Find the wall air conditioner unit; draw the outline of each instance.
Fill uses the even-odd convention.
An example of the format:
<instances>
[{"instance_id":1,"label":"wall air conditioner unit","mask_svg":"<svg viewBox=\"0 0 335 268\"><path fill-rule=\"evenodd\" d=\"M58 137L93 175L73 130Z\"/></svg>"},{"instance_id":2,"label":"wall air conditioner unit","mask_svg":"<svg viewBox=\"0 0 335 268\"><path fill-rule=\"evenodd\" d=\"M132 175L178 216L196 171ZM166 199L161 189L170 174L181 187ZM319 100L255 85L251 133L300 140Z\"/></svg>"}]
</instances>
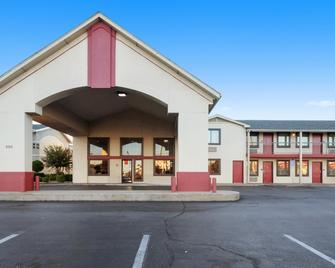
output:
<instances>
[{"instance_id":1,"label":"wall air conditioner unit","mask_svg":"<svg viewBox=\"0 0 335 268\"><path fill-rule=\"evenodd\" d=\"M217 152L217 147L208 147L208 152Z\"/></svg>"},{"instance_id":2,"label":"wall air conditioner unit","mask_svg":"<svg viewBox=\"0 0 335 268\"><path fill-rule=\"evenodd\" d=\"M328 149L328 154L335 154L335 149Z\"/></svg>"},{"instance_id":3,"label":"wall air conditioner unit","mask_svg":"<svg viewBox=\"0 0 335 268\"><path fill-rule=\"evenodd\" d=\"M250 148L250 153L258 153L258 149L256 148Z\"/></svg>"}]
</instances>

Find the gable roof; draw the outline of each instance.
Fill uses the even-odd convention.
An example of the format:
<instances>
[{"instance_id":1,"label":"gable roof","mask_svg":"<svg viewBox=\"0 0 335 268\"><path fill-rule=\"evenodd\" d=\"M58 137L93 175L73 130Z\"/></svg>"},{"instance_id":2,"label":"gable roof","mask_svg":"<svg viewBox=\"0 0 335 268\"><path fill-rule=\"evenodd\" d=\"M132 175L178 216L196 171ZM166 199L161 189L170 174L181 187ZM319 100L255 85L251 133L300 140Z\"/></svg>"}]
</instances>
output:
<instances>
[{"instance_id":1,"label":"gable roof","mask_svg":"<svg viewBox=\"0 0 335 268\"><path fill-rule=\"evenodd\" d=\"M111 27L117 32L136 44L139 47L164 64L182 77L196 86L202 91L213 99L213 107L221 97L220 93L183 69L173 62L156 51L112 21L101 13L98 12L74 29L70 31L55 41L31 56L7 72L0 76L0 88L17 77L26 72L26 71L54 53L84 33L94 24L99 21L103 21Z\"/></svg>"},{"instance_id":2,"label":"gable roof","mask_svg":"<svg viewBox=\"0 0 335 268\"><path fill-rule=\"evenodd\" d=\"M239 121L249 125L251 130L260 131L335 131L335 121L319 120L241 120Z\"/></svg>"},{"instance_id":3,"label":"gable roof","mask_svg":"<svg viewBox=\"0 0 335 268\"><path fill-rule=\"evenodd\" d=\"M249 125L243 122L234 120L230 118L223 116L219 114L215 114L215 115L209 117L209 121L216 118L235 124L239 125L243 127L248 128L249 126Z\"/></svg>"}]
</instances>

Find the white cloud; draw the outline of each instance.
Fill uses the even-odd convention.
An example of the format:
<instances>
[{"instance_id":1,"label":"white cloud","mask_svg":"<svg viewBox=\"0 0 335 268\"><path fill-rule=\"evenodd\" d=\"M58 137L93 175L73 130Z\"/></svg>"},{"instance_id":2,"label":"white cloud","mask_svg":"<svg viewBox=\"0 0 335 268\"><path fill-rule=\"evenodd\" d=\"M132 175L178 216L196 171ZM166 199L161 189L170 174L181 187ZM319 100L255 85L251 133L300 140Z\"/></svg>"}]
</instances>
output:
<instances>
[{"instance_id":1,"label":"white cloud","mask_svg":"<svg viewBox=\"0 0 335 268\"><path fill-rule=\"evenodd\" d=\"M323 100L319 101L309 101L307 104L307 105L312 106L324 108L335 107L335 100Z\"/></svg>"}]
</instances>

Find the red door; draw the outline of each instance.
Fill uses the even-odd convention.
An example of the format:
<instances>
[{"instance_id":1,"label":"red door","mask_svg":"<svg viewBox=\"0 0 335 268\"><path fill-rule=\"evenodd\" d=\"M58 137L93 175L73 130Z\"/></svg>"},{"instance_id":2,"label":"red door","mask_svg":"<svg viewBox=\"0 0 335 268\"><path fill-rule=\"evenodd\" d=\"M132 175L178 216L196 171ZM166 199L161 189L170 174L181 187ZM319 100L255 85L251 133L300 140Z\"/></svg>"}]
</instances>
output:
<instances>
[{"instance_id":1,"label":"red door","mask_svg":"<svg viewBox=\"0 0 335 268\"><path fill-rule=\"evenodd\" d=\"M243 183L243 161L233 161L233 183Z\"/></svg>"},{"instance_id":2,"label":"red door","mask_svg":"<svg viewBox=\"0 0 335 268\"><path fill-rule=\"evenodd\" d=\"M321 183L322 181L322 162L313 162L312 165L312 183Z\"/></svg>"},{"instance_id":3,"label":"red door","mask_svg":"<svg viewBox=\"0 0 335 268\"><path fill-rule=\"evenodd\" d=\"M314 133L313 136L313 154L322 154L322 134L318 134Z\"/></svg>"},{"instance_id":4,"label":"red door","mask_svg":"<svg viewBox=\"0 0 335 268\"><path fill-rule=\"evenodd\" d=\"M273 152L273 134L271 133L264 133L263 136L263 154L272 154Z\"/></svg>"},{"instance_id":5,"label":"red door","mask_svg":"<svg viewBox=\"0 0 335 268\"><path fill-rule=\"evenodd\" d=\"M270 161L264 161L263 164L263 183L265 184L269 184L273 183L273 163Z\"/></svg>"}]
</instances>

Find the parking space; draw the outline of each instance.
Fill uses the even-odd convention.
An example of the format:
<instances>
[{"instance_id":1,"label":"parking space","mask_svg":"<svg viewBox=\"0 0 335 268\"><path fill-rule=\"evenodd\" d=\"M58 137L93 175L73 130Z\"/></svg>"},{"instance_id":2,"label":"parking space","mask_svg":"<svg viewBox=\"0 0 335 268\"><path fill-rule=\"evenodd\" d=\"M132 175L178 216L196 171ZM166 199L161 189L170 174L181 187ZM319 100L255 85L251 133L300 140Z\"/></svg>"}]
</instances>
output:
<instances>
[{"instance_id":1,"label":"parking space","mask_svg":"<svg viewBox=\"0 0 335 268\"><path fill-rule=\"evenodd\" d=\"M333 231L335 224L335 188L319 187L261 187L238 187L242 197L241 201L232 203L142 203L92 202L36 203L0 203L0 240L14 234L18 235L0 244L0 267L132 267L139 255L143 255L144 267L335 267L332 261L335 257L335 235ZM149 238L141 253L141 245L146 234Z\"/></svg>"}]
</instances>

